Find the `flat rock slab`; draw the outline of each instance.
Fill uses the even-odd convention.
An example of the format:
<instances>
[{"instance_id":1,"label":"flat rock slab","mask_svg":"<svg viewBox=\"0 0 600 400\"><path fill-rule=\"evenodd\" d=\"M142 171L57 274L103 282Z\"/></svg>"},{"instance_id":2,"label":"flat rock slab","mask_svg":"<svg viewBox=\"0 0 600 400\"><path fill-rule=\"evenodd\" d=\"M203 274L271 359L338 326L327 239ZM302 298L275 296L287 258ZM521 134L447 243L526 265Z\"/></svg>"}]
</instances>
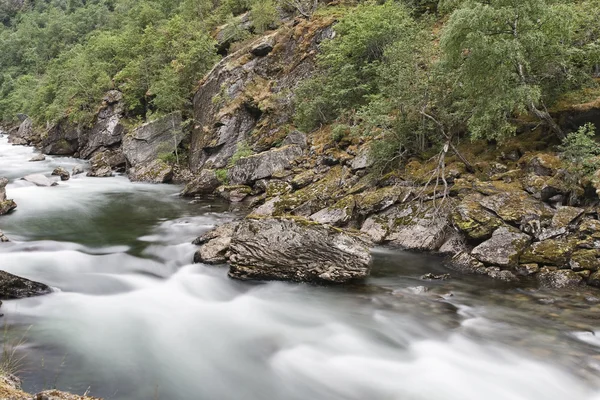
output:
<instances>
[{"instance_id":1,"label":"flat rock slab","mask_svg":"<svg viewBox=\"0 0 600 400\"><path fill-rule=\"evenodd\" d=\"M56 181L41 174L32 174L24 177L21 179L34 184L37 185L35 186L46 187L55 186L59 184Z\"/></svg>"},{"instance_id":2,"label":"flat rock slab","mask_svg":"<svg viewBox=\"0 0 600 400\"><path fill-rule=\"evenodd\" d=\"M341 283L368 276L370 270L371 256L368 246L362 239L352 236L337 229L300 218L283 218L246 219L240 222L231 240L229 261L231 267L228 275L233 278L245 280L282 280L302 282L332 282Z\"/></svg>"}]
</instances>

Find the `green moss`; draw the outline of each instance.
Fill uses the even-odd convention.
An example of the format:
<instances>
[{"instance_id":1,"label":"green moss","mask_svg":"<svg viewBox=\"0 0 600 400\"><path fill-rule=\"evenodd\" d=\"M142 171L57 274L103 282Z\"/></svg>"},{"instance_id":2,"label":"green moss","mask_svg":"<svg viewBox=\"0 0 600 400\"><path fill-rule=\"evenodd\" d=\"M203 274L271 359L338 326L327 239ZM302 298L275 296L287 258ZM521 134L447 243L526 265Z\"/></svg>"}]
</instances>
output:
<instances>
[{"instance_id":1,"label":"green moss","mask_svg":"<svg viewBox=\"0 0 600 400\"><path fill-rule=\"evenodd\" d=\"M577 249L571 256L569 264L574 271L588 270L589 271L596 271L599 269L600 263L598 259L599 253L598 249Z\"/></svg>"},{"instance_id":2,"label":"green moss","mask_svg":"<svg viewBox=\"0 0 600 400\"><path fill-rule=\"evenodd\" d=\"M471 239L479 241L489 238L496 229L503 225L503 221L482 207L478 200L480 198L476 195L471 195L464 198L452 214L452 220L455 226L462 232Z\"/></svg>"},{"instance_id":3,"label":"green moss","mask_svg":"<svg viewBox=\"0 0 600 400\"><path fill-rule=\"evenodd\" d=\"M215 170L215 174L217 178L221 183L225 185L228 184L229 179L228 176L228 170L224 168L225 169L219 169Z\"/></svg>"},{"instance_id":4,"label":"green moss","mask_svg":"<svg viewBox=\"0 0 600 400\"><path fill-rule=\"evenodd\" d=\"M546 265L552 265L560 267L568 265L567 264L569 256L576 246L576 240L554 239L550 239L539 242L536 242L531 246L521 255L520 262L523 263L534 263Z\"/></svg>"},{"instance_id":5,"label":"green moss","mask_svg":"<svg viewBox=\"0 0 600 400\"><path fill-rule=\"evenodd\" d=\"M267 187L266 194L267 198L269 198L285 194L291 191L291 187L287 182L276 180L272 180L268 182Z\"/></svg>"}]
</instances>

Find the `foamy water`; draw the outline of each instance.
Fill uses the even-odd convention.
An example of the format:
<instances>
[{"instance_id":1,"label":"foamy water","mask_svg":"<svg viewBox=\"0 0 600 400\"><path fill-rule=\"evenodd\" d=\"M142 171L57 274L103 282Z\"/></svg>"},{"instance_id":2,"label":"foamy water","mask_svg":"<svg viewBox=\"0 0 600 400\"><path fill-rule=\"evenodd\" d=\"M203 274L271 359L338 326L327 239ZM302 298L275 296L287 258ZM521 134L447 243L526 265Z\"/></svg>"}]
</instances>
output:
<instances>
[{"instance_id":1,"label":"foamy water","mask_svg":"<svg viewBox=\"0 0 600 400\"><path fill-rule=\"evenodd\" d=\"M32 149L10 146L0 138L0 174L11 178L7 193L19 204L15 214L0 217L0 227L14 242L0 245L0 269L52 285L57 291L47 296L4 302L1 308L10 330L4 341L26 336L18 351L24 358L21 375L26 389L33 391L55 386L79 393L86 392L109 399L227 399L486 400L599 400L597 373L600 345L593 332L600 331L600 323L579 313L598 311L593 300L584 308L567 307L563 318L553 319L558 306L543 304L537 297L567 299L560 292L539 292L531 288L501 285L481 277L460 277L444 282L422 282L417 277L426 272L446 272L438 258L381 249L376 252L373 276L365 284L344 288L281 283L248 283L229 280L224 267L190 264L195 248L190 241L213 226L234 217L223 204L212 201L194 203L178 198L176 186L135 184L123 177L88 178L81 174L55 187L36 187L17 178L33 172L50 173L55 166L73 167L81 161L58 157L31 164Z\"/></svg>"}]
</instances>

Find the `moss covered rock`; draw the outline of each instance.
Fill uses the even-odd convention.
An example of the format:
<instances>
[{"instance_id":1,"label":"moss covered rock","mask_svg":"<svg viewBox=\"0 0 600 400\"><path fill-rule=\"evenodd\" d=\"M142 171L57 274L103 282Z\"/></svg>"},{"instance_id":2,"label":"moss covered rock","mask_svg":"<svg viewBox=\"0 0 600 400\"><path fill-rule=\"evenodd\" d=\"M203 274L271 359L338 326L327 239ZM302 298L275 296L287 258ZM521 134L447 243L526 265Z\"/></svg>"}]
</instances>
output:
<instances>
[{"instance_id":1,"label":"moss covered rock","mask_svg":"<svg viewBox=\"0 0 600 400\"><path fill-rule=\"evenodd\" d=\"M600 251L597 249L578 249L572 253L569 263L569 265L573 271L580 271L584 270L593 271L597 271L600 266L600 261L597 259L600 255Z\"/></svg>"},{"instance_id":2,"label":"moss covered rock","mask_svg":"<svg viewBox=\"0 0 600 400\"><path fill-rule=\"evenodd\" d=\"M576 245L575 241L562 238L550 239L533 243L528 249L524 251L520 258L520 262L524 264L531 263L536 263L544 265L552 265L560 267L564 267L568 266L568 260Z\"/></svg>"},{"instance_id":3,"label":"moss covered rock","mask_svg":"<svg viewBox=\"0 0 600 400\"><path fill-rule=\"evenodd\" d=\"M490 210L506 222L516 224L520 223L525 216L535 216L540 219L553 217L553 211L547 206L541 202L534 199L523 191L510 192L502 193L482 198L479 202L484 208Z\"/></svg>"},{"instance_id":4,"label":"moss covered rock","mask_svg":"<svg viewBox=\"0 0 600 400\"><path fill-rule=\"evenodd\" d=\"M356 205L355 196L351 195L346 197L345 197L333 205L318 212L310 216L311 220L318 222L322 224L327 224L337 226L342 226L348 223L352 219Z\"/></svg>"},{"instance_id":5,"label":"moss covered rock","mask_svg":"<svg viewBox=\"0 0 600 400\"><path fill-rule=\"evenodd\" d=\"M481 241L490 238L495 230L503 224L502 220L481 206L480 202L483 196L479 194L473 194L467 196L461 201L452 214L452 220L455 226L470 239L477 241Z\"/></svg>"}]
</instances>

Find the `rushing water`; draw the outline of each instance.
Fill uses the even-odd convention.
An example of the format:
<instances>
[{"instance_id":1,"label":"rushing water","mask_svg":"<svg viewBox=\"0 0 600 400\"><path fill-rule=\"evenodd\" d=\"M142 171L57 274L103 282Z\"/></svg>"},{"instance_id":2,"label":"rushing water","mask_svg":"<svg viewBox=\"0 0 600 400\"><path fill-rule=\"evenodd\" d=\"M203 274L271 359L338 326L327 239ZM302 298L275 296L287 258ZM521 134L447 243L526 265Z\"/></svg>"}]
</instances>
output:
<instances>
[{"instance_id":1,"label":"rushing water","mask_svg":"<svg viewBox=\"0 0 600 400\"><path fill-rule=\"evenodd\" d=\"M211 227L236 216L223 204L215 201L191 202L177 197L178 186L133 184L124 177L92 178L78 175L56 187L36 187L17 178L33 172L49 173L55 166L73 167L81 161L50 156L44 162L29 162L33 149L9 145L0 138L0 175L12 179L7 192L19 205L12 215L0 217L0 227L14 242L0 245L0 269L52 285L57 291L47 296L3 302L4 343L15 345L25 389L33 392L52 387L114 399L292 400L316 399L397 400L600 400L600 326L600 290L558 291L538 290L533 282L510 286L481 277L463 276L445 269L439 258L377 248L372 278L351 287L326 287L281 283L246 283L229 280L223 267L190 264L195 247L189 242ZM422 281L418 278L426 272L453 274L448 281Z\"/></svg>"}]
</instances>

